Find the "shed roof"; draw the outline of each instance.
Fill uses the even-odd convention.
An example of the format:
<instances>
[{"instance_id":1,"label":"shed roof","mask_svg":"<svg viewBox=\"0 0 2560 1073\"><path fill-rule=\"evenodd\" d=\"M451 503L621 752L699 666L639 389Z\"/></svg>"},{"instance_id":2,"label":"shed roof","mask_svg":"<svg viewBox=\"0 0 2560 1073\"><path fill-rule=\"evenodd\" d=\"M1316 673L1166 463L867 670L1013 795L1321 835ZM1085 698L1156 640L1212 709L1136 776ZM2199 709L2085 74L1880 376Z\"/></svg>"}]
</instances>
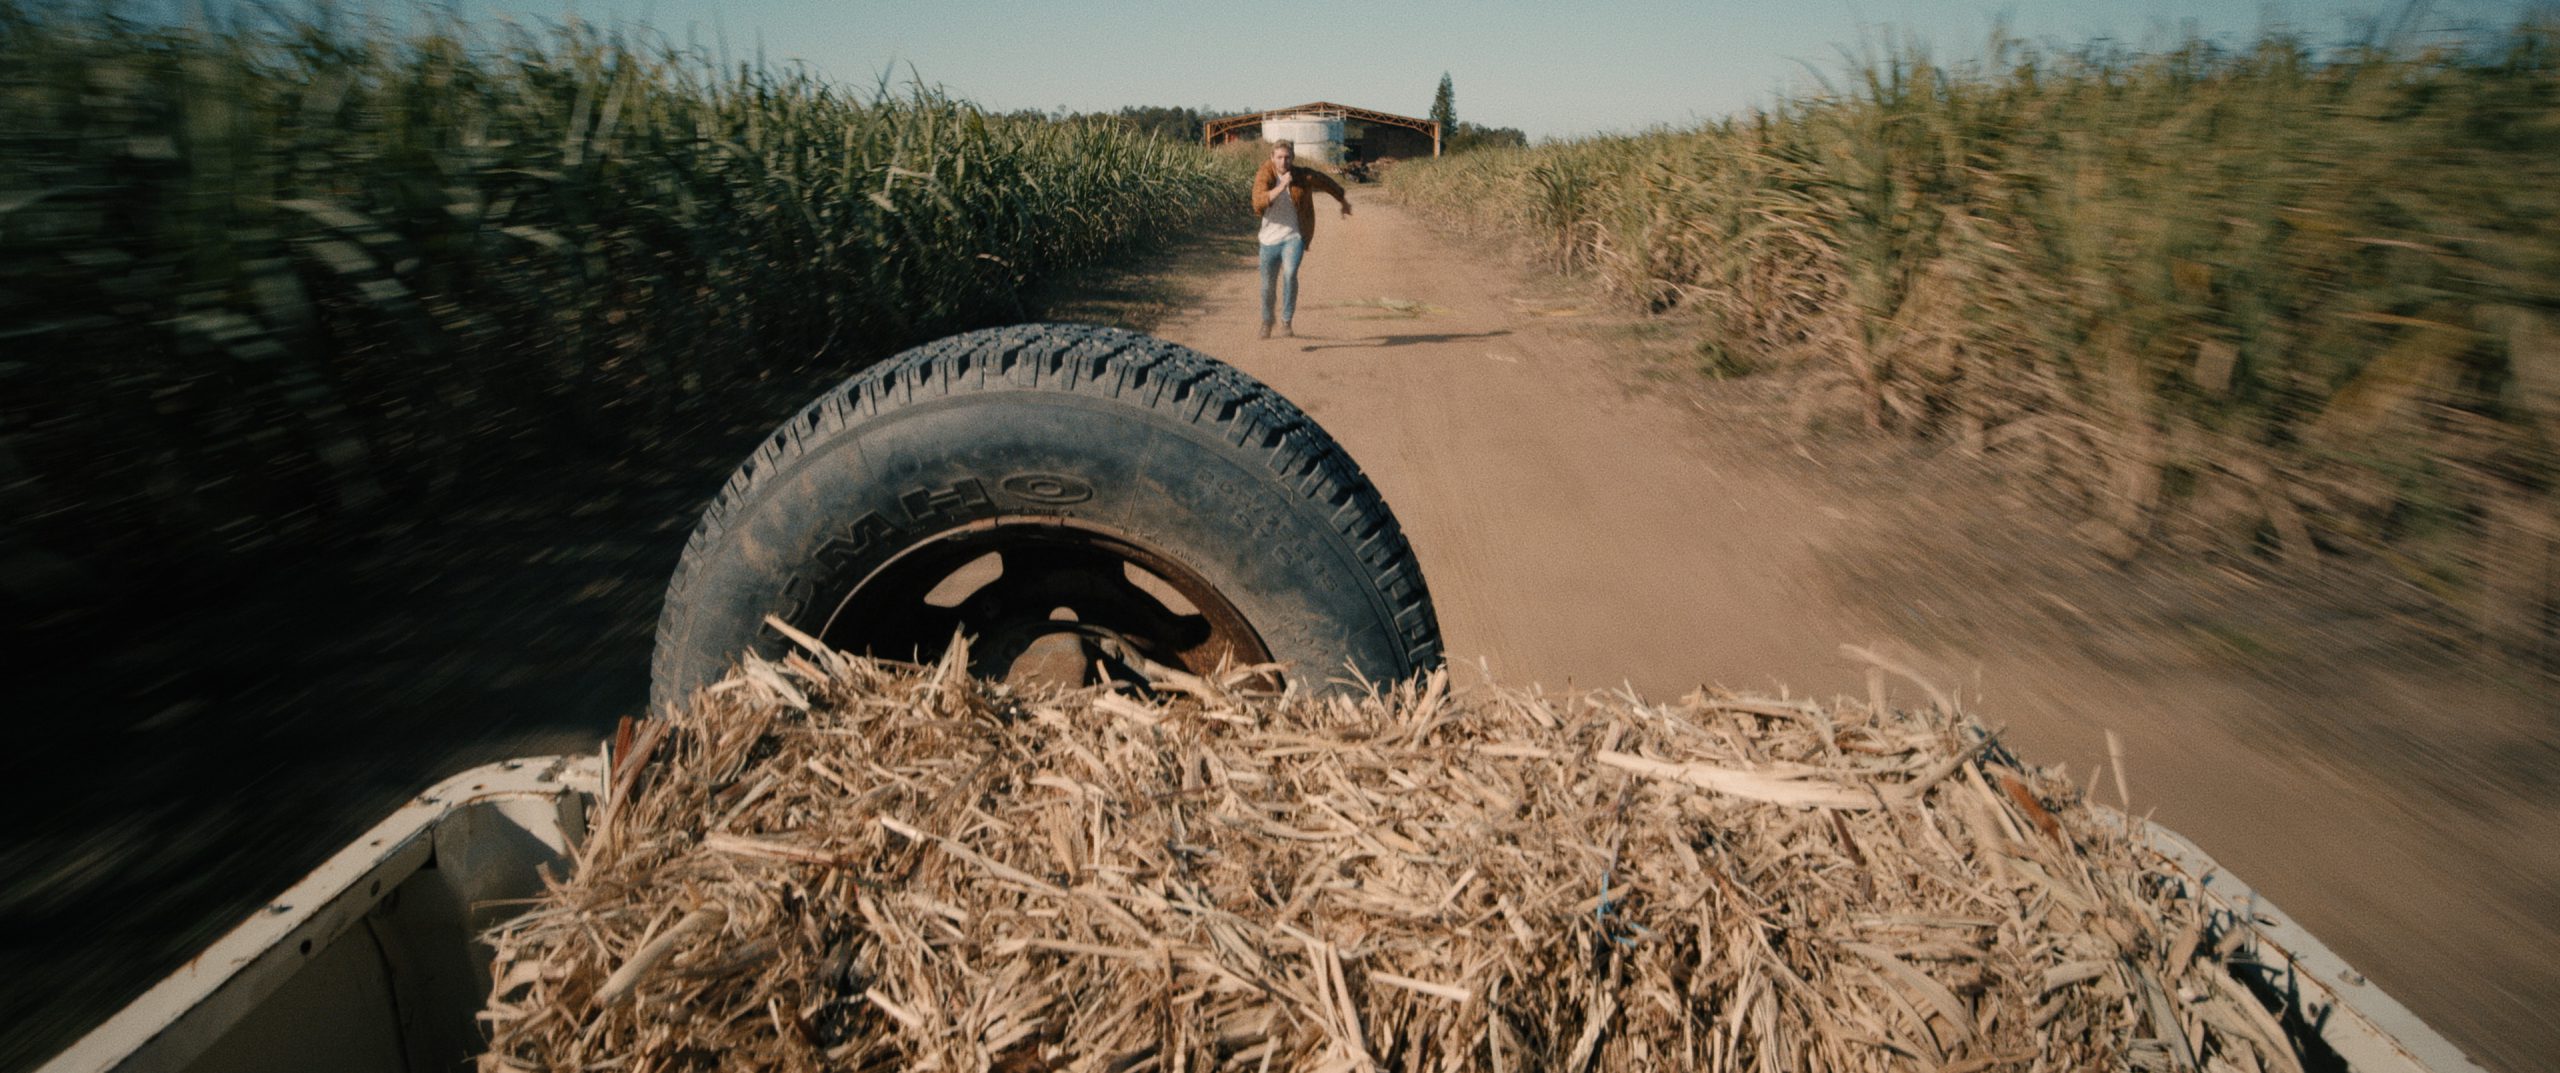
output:
<instances>
[{"instance_id":1,"label":"shed roof","mask_svg":"<svg viewBox=\"0 0 2560 1073\"><path fill-rule=\"evenodd\" d=\"M1214 144L1221 135L1264 123L1266 119L1300 117L1323 118L1342 118L1410 128L1431 135L1436 150L1441 137L1439 124L1430 120L1322 101L1220 118L1204 124L1204 141Z\"/></svg>"}]
</instances>

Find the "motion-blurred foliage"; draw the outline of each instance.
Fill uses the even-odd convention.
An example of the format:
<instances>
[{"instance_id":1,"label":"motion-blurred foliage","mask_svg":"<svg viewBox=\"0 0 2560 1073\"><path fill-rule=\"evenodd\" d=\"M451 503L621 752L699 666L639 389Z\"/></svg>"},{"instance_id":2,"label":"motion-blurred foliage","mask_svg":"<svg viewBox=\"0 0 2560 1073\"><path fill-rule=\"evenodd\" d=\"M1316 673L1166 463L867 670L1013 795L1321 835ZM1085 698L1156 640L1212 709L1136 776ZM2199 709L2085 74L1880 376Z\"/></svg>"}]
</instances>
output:
<instances>
[{"instance_id":1,"label":"motion-blurred foliage","mask_svg":"<svg viewBox=\"0 0 2560 1073\"><path fill-rule=\"evenodd\" d=\"M493 463L573 442L604 458L717 409L723 394L781 370L850 367L936 333L1021 316L1027 286L1195 220L1242 181L1235 162L1114 123L992 116L928 90L852 92L797 71L721 62L662 42L575 26L478 37L450 24L400 31L255 14L258 28L169 28L0 0L0 517L0 595L66 598L110 570L218 565L296 548L460 494Z\"/></svg>"},{"instance_id":2,"label":"motion-blurred foliage","mask_svg":"<svg viewBox=\"0 0 2560 1073\"><path fill-rule=\"evenodd\" d=\"M1396 176L1402 197L1482 224L1523 226L1556 267L1590 272L1634 305L1701 316L1700 366L1713 376L1791 365L1802 371L1807 425L1828 414L2027 459L2080 497L2113 547L2240 548L2308 570L2342 555L2383 566L2489 634L2550 656L2560 615L2560 455L2560 54L2560 25L2538 20L2453 49L2362 48L2324 58L2298 39L2272 38L2236 52L2200 43L2155 56L2104 50L2055 55L1999 41L1988 65L1951 71L1908 49L1858 64L1850 85L1703 127L1421 161Z\"/></svg>"}]
</instances>

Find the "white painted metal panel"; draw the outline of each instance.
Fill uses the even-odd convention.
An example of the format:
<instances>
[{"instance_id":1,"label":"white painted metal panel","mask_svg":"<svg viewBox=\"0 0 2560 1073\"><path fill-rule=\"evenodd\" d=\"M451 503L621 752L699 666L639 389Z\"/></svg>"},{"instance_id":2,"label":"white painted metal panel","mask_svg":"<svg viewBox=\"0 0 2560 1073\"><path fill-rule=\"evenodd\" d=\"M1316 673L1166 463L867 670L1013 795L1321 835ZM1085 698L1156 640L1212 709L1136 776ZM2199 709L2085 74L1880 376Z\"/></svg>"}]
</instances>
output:
<instances>
[{"instance_id":1,"label":"white painted metal panel","mask_svg":"<svg viewBox=\"0 0 2560 1073\"><path fill-rule=\"evenodd\" d=\"M2328 1048L2352 1073L2487 1073L2400 1003L2354 970L2337 954L2183 836L2148 820L2137 820L2138 832L2191 882L2194 893L2213 911L2208 924L2216 936L2236 930L2245 935L2240 954L2255 961L2257 969L2243 971L2254 991L2279 997L2283 1009L2275 1010L2298 1035L2297 1042ZM2093 808L2122 820L2123 814L2097 805Z\"/></svg>"},{"instance_id":2,"label":"white painted metal panel","mask_svg":"<svg viewBox=\"0 0 2560 1073\"><path fill-rule=\"evenodd\" d=\"M1333 164L1339 160L1344 136L1344 118L1337 116L1301 115L1265 118L1261 133L1265 142L1287 139L1294 141L1296 153L1301 163L1318 164Z\"/></svg>"},{"instance_id":3,"label":"white painted metal panel","mask_svg":"<svg viewBox=\"0 0 2560 1073\"><path fill-rule=\"evenodd\" d=\"M453 1068L477 1041L470 1021L487 991L485 954L476 953L475 936L507 909L489 903L538 891L540 865L564 866L571 844L584 836L586 805L601 788L599 757L514 760L471 770L439 784L401 808L41 1069L39 1073L205 1073L230 1071L352 1073Z\"/></svg>"}]
</instances>

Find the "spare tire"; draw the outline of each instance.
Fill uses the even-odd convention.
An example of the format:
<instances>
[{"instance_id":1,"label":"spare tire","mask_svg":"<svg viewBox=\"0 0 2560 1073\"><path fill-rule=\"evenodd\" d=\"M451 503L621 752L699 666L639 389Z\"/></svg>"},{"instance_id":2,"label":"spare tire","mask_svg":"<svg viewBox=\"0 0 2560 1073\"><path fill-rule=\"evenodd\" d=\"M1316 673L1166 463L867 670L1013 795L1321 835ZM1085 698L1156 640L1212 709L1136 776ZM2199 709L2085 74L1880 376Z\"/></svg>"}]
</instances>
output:
<instances>
[{"instance_id":1,"label":"spare tire","mask_svg":"<svg viewBox=\"0 0 2560 1073\"><path fill-rule=\"evenodd\" d=\"M652 664L652 708L675 702L718 677L745 649L776 656L786 642L768 615L840 649L899 659L938 659L956 635L969 638L972 669L983 676L1020 678L1036 663L1086 681L1118 665L1207 673L1219 667L1276 661L1296 684L1316 690L1409 676L1441 662L1441 633L1419 566L1397 521L1357 464L1301 410L1263 384L1202 354L1136 332L1045 323L972 332L915 348L851 378L780 427L735 473L694 530L667 592Z\"/></svg>"}]
</instances>

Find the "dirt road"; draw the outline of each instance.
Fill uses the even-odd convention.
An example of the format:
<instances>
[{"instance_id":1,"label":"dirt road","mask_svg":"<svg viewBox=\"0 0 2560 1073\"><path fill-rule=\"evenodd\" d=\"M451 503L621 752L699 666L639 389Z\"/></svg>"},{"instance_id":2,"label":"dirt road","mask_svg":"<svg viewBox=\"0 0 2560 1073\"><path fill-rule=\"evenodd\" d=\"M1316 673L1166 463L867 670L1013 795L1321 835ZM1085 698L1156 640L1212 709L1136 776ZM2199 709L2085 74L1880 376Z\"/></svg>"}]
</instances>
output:
<instances>
[{"instance_id":1,"label":"dirt road","mask_svg":"<svg viewBox=\"0 0 2560 1073\"><path fill-rule=\"evenodd\" d=\"M2560 716L2542 689L2453 669L2372 667L2330 652L2303 652L2304 675L2199 653L2195 628L2113 628L2125 600L2100 573L2070 580L2089 552L2047 538L1998 496L1902 477L1891 464L1800 453L1719 403L1748 393L1695 390L1644 365L1640 327L1580 308L1561 285L1503 263L1500 252L1461 246L1385 200L1355 190L1356 216L1327 220L1305 266L1295 339L1256 340L1256 282L1249 259L1227 250L1194 308L1153 326L1157 333L1233 362L1277 388L1320 420L1371 474L1413 539L1439 607L1453 662L1506 681L1675 695L1703 683L1825 694L1866 691L1866 674L1838 646L1901 640L2033 762L2067 764L2085 783L2106 755L2105 731L2121 736L2132 805L2189 835L2487 1066L2546 1069L2560 1042ZM1944 569L1914 560L1913 549L1943 549Z\"/></svg>"}]
</instances>

